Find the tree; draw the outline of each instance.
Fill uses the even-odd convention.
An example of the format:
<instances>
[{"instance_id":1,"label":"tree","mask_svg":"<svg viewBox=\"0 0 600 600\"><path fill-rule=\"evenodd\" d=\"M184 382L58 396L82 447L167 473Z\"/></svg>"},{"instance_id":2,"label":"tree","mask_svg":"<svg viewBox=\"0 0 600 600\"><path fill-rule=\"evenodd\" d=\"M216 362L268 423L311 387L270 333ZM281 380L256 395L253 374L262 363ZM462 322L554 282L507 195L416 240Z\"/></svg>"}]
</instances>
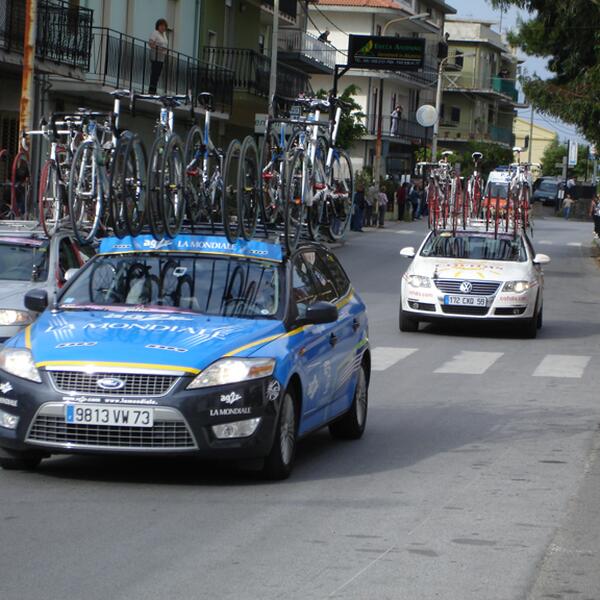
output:
<instances>
[{"instance_id":1,"label":"tree","mask_svg":"<svg viewBox=\"0 0 600 600\"><path fill-rule=\"evenodd\" d=\"M535 16L531 20L519 23L517 30L509 36L509 42L518 46L528 55L549 58L547 67L553 76L549 79L543 80L535 74L522 76L523 89L528 99L539 112L551 115L576 126L586 138L600 144L600 104L596 101L600 94L600 35L600 2L587 0L490 0L495 7L515 6L527 10Z\"/></svg>"},{"instance_id":2,"label":"tree","mask_svg":"<svg viewBox=\"0 0 600 600\"><path fill-rule=\"evenodd\" d=\"M543 176L562 176L562 167L558 166L569 151L566 143L560 143L556 137L551 144L547 146L541 159ZM588 174L588 166L589 147L580 143L578 146L578 161L575 167L569 169L569 173L573 175L576 179L586 181Z\"/></svg>"},{"instance_id":3,"label":"tree","mask_svg":"<svg viewBox=\"0 0 600 600\"><path fill-rule=\"evenodd\" d=\"M358 86L352 84L345 88L339 98L349 105L350 109L343 111L338 131L336 143L337 146L347 150L351 148L354 143L362 139L367 132L363 122L365 115L361 110L361 106L356 102L355 97L360 90ZM315 95L320 98L327 98L328 94L325 90L321 89Z\"/></svg>"}]
</instances>

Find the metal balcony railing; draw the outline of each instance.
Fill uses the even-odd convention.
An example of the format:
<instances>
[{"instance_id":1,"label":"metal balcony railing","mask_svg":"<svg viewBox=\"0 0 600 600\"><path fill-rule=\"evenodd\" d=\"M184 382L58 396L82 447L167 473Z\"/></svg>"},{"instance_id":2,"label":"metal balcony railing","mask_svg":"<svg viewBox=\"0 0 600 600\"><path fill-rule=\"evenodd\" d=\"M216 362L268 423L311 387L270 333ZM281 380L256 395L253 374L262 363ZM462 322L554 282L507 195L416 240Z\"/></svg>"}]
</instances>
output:
<instances>
[{"instance_id":1,"label":"metal balcony railing","mask_svg":"<svg viewBox=\"0 0 600 600\"><path fill-rule=\"evenodd\" d=\"M462 89L477 90L485 92L495 92L511 98L514 102L518 102L518 92L515 85L515 80L497 77L482 78L472 73L468 73L454 74L450 73L447 75L448 83L445 89Z\"/></svg>"},{"instance_id":2,"label":"metal balcony railing","mask_svg":"<svg viewBox=\"0 0 600 600\"><path fill-rule=\"evenodd\" d=\"M496 126L491 125L493 126L489 126L489 134L492 141L500 142L506 144L510 146L514 146L513 142L514 138L513 132L509 129Z\"/></svg>"},{"instance_id":3,"label":"metal balcony railing","mask_svg":"<svg viewBox=\"0 0 600 600\"><path fill-rule=\"evenodd\" d=\"M278 40L278 47L282 52L289 53L296 53L303 56L311 62L321 65L327 69L333 71L336 59L336 51L333 46L320 40L315 36L299 29L287 28L279 29Z\"/></svg>"},{"instance_id":4,"label":"metal balcony railing","mask_svg":"<svg viewBox=\"0 0 600 600\"><path fill-rule=\"evenodd\" d=\"M416 122L414 114L409 114L408 118L392 119L391 115L384 115L382 118L382 136L386 138L401 138L424 139L427 133L426 129ZM365 118L365 125L370 135L377 135L378 121L376 114L368 114Z\"/></svg>"},{"instance_id":5,"label":"metal balcony railing","mask_svg":"<svg viewBox=\"0 0 600 600\"><path fill-rule=\"evenodd\" d=\"M87 70L89 63L93 16L93 11L61 0L38 0L37 12L36 58ZM0 48L10 52L23 53L26 8L25 0L0 0Z\"/></svg>"},{"instance_id":6,"label":"metal balcony railing","mask_svg":"<svg viewBox=\"0 0 600 600\"><path fill-rule=\"evenodd\" d=\"M455 124L446 122L442 122L440 126L440 138L453 141L488 141L501 143L512 147L514 139L513 133L510 129L489 125L486 131L477 130L475 127L467 128L461 127Z\"/></svg>"},{"instance_id":7,"label":"metal balcony railing","mask_svg":"<svg viewBox=\"0 0 600 600\"><path fill-rule=\"evenodd\" d=\"M268 57L250 49L218 47L203 47L203 60L217 68L224 68L233 72L234 82L234 88L239 91L245 91L263 97L267 97L269 92L270 61ZM277 67L277 79L276 92L278 96L285 98L295 98L301 93L311 91L308 77L304 72L278 62Z\"/></svg>"},{"instance_id":8,"label":"metal balcony railing","mask_svg":"<svg viewBox=\"0 0 600 600\"><path fill-rule=\"evenodd\" d=\"M148 91L151 67L151 50L147 42L111 29L93 27L91 59L87 78L115 88L126 88L140 93ZM178 52L167 50L163 68L157 89L157 94L183 94L191 92L193 97L202 92L212 92L216 109L225 113L232 112L234 73L214 64L210 64Z\"/></svg>"}]
</instances>

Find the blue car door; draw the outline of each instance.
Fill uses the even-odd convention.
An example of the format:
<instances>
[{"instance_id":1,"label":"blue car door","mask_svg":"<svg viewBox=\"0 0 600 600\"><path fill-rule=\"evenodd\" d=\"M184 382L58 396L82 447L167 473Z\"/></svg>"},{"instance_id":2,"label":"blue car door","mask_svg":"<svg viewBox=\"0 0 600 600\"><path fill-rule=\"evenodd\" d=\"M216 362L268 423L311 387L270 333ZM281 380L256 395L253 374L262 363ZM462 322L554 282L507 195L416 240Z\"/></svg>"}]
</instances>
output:
<instances>
[{"instance_id":1,"label":"blue car door","mask_svg":"<svg viewBox=\"0 0 600 600\"><path fill-rule=\"evenodd\" d=\"M332 397L334 381L335 333L336 323L309 326L305 329L298 341L300 345L298 352L298 358L303 376L303 415L299 433L318 427L325 419L325 410ZM304 315L308 306L319 300L319 288L311 272L302 252L295 257L292 263L292 294L300 319Z\"/></svg>"}]
</instances>

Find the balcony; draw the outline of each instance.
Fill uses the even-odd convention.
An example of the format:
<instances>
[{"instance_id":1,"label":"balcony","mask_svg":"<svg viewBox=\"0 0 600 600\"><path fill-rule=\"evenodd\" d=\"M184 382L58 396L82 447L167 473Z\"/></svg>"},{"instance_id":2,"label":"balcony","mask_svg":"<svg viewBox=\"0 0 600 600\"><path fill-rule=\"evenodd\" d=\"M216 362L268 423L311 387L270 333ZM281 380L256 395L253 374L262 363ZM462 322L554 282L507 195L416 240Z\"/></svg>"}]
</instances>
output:
<instances>
[{"instance_id":1,"label":"balcony","mask_svg":"<svg viewBox=\"0 0 600 600\"><path fill-rule=\"evenodd\" d=\"M489 133L491 141L502 143L512 147L514 146L514 136L512 130L510 129L494 126L489 126Z\"/></svg>"},{"instance_id":2,"label":"balcony","mask_svg":"<svg viewBox=\"0 0 600 600\"><path fill-rule=\"evenodd\" d=\"M280 0L279 9L280 7L280 12L284 13L290 17L295 19L297 15L297 6L298 0ZM274 0L262 0L262 3L272 9L274 5Z\"/></svg>"},{"instance_id":3,"label":"balcony","mask_svg":"<svg viewBox=\"0 0 600 600\"><path fill-rule=\"evenodd\" d=\"M333 46L318 39L317 37L299 29L285 28L279 30L278 39L278 49L281 60L307 72L322 74L332 74L335 66L336 55L336 51Z\"/></svg>"},{"instance_id":4,"label":"balcony","mask_svg":"<svg viewBox=\"0 0 600 600\"><path fill-rule=\"evenodd\" d=\"M495 77L491 81L493 90L499 93L509 97L515 102L518 102L518 92L516 88L514 80Z\"/></svg>"},{"instance_id":5,"label":"balcony","mask_svg":"<svg viewBox=\"0 0 600 600\"><path fill-rule=\"evenodd\" d=\"M500 95L505 99L509 99L510 103L518 103L518 92L515 86L515 80L496 77L485 78L477 77L472 73L451 73L446 73L447 82L443 91L456 91L461 92L466 90L483 94L490 94L496 96Z\"/></svg>"},{"instance_id":6,"label":"balcony","mask_svg":"<svg viewBox=\"0 0 600 600\"><path fill-rule=\"evenodd\" d=\"M512 131L510 129L489 125L487 131L476 130L474 126L470 128L461 127L456 124L445 122L440 123L440 141L457 142L494 142L512 148L514 139Z\"/></svg>"},{"instance_id":7,"label":"balcony","mask_svg":"<svg viewBox=\"0 0 600 600\"><path fill-rule=\"evenodd\" d=\"M204 47L203 52L203 57L205 61L216 69L225 68L233 73L233 80L234 90L248 93L262 97L267 98L269 91L270 67L270 58L250 49L215 47ZM276 94L282 98L291 99L295 98L301 93L311 91L309 77L302 71L278 62L277 71Z\"/></svg>"},{"instance_id":8,"label":"balcony","mask_svg":"<svg viewBox=\"0 0 600 600\"><path fill-rule=\"evenodd\" d=\"M392 130L392 119L390 115L384 115L382 118L382 137L391 140L395 140L401 143L403 138L409 138L412 140L424 140L427 134L427 130L416 122L414 114L410 114L408 118L402 118L397 121L397 126L395 131ZM377 114L368 114L364 119L368 134L372 136L376 136L378 123Z\"/></svg>"},{"instance_id":9,"label":"balcony","mask_svg":"<svg viewBox=\"0 0 600 600\"><path fill-rule=\"evenodd\" d=\"M90 63L87 79L114 88L125 88L140 93L148 91L151 64L150 60L151 50L146 41L110 29L94 27L93 30ZM191 92L194 98L201 92L209 92L213 94L215 109L224 113L230 113L232 108L234 76L232 72L213 64L206 63L185 54L169 50L166 55L162 73L157 90L157 94L184 94Z\"/></svg>"},{"instance_id":10,"label":"balcony","mask_svg":"<svg viewBox=\"0 0 600 600\"><path fill-rule=\"evenodd\" d=\"M49 61L57 64L87 70L89 62L92 31L93 11L61 0L38 0L37 12L36 58L42 61ZM23 53L26 9L25 0L0 0L0 49L10 52ZM43 64L37 64L36 70L49 71Z\"/></svg>"}]
</instances>

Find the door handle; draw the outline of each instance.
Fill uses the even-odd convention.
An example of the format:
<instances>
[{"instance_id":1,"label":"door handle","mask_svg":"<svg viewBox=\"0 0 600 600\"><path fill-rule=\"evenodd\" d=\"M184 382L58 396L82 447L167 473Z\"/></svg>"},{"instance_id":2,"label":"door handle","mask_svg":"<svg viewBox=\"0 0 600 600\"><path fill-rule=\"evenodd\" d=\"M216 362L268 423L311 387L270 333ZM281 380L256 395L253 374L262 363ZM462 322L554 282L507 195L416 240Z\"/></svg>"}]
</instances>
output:
<instances>
[{"instance_id":1,"label":"door handle","mask_svg":"<svg viewBox=\"0 0 600 600\"><path fill-rule=\"evenodd\" d=\"M335 346L337 344L338 340L337 336L333 333L330 335L329 342L332 346Z\"/></svg>"},{"instance_id":2,"label":"door handle","mask_svg":"<svg viewBox=\"0 0 600 600\"><path fill-rule=\"evenodd\" d=\"M353 321L352 325L353 331L357 331L359 329L360 325L360 323L358 319L354 318Z\"/></svg>"}]
</instances>

